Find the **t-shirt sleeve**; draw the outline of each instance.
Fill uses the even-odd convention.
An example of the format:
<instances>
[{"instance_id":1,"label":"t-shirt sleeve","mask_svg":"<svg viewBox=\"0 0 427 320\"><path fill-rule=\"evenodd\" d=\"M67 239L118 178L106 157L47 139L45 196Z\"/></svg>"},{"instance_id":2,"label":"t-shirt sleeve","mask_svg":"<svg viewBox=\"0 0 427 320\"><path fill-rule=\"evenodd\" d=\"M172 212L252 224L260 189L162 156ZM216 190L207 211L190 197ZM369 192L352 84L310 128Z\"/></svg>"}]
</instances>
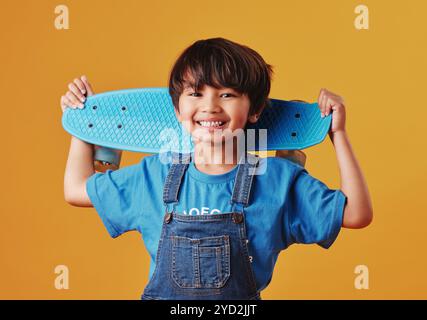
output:
<instances>
[{"instance_id":1,"label":"t-shirt sleeve","mask_svg":"<svg viewBox=\"0 0 427 320\"><path fill-rule=\"evenodd\" d=\"M289 245L293 243L300 243L309 244L316 243L320 246L326 249L332 245L338 235L342 225L344 210L347 198L341 190L337 190L329 189L324 183L310 175L303 167L298 167L292 184L289 193L287 216L287 228Z\"/></svg>"},{"instance_id":2,"label":"t-shirt sleeve","mask_svg":"<svg viewBox=\"0 0 427 320\"><path fill-rule=\"evenodd\" d=\"M140 206L142 193L141 172L140 164L136 164L113 171L108 169L105 173L96 173L89 178L86 183L86 189L92 204L101 218L111 237L115 238L127 231L136 230L141 221L141 211Z\"/></svg>"}]
</instances>

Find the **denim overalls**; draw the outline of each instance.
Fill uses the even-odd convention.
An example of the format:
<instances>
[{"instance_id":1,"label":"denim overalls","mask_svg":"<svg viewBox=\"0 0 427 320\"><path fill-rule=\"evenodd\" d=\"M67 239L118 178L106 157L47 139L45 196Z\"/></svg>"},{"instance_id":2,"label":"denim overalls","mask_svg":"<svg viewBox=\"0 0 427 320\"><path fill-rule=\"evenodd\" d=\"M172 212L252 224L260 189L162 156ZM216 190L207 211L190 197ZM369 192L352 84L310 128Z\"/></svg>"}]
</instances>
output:
<instances>
[{"instance_id":1,"label":"denim overalls","mask_svg":"<svg viewBox=\"0 0 427 320\"><path fill-rule=\"evenodd\" d=\"M232 212L219 214L193 216L176 213L174 208L178 202L178 195L183 176L191 158L191 153L183 154L173 153L172 164L166 178L163 193L163 199L166 209L156 259L156 266L152 276L141 298L145 300L160 299L183 300L189 299L193 300L200 299L206 300L261 299L256 287L255 279L251 264L252 260L248 252L248 243L245 226L245 217L243 209L248 203L254 173L259 162L258 156L246 152L247 160L242 156L239 161L231 200Z\"/></svg>"}]
</instances>

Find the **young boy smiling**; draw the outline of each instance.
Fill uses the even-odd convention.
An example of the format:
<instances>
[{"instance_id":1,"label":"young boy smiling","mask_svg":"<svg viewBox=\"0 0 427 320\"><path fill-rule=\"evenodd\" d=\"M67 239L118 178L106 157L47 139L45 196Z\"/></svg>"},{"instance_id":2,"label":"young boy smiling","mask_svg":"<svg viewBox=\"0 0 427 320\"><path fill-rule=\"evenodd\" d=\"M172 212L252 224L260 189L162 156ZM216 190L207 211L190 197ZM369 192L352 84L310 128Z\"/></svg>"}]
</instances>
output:
<instances>
[{"instance_id":1,"label":"young boy smiling","mask_svg":"<svg viewBox=\"0 0 427 320\"><path fill-rule=\"evenodd\" d=\"M274 265L280 252L295 243L315 243L328 249L335 240L341 228L362 228L370 224L372 217L372 207L368 190L345 130L345 108L342 98L324 89L320 91L318 101L322 116L332 112L332 123L329 135L336 151L341 178L341 189L333 190L312 176L301 166L285 159L274 157L262 158L239 149L234 141L236 132L244 132L247 122L257 122L268 102L272 69L255 50L222 38L214 38L195 42L180 55L171 71L169 89L177 118L195 141L194 153L188 154L171 153L172 161L164 163L161 154L145 157L138 164L103 173L95 173L93 166L93 146L73 137L65 174L64 188L66 201L75 206L94 206L111 236L116 237L129 230L139 230L151 258L149 282L142 295L143 299L261 299L260 293L271 281ZM62 109L81 107L86 95L92 95L93 91L86 78L82 77L69 85L69 91L61 99ZM233 152L231 161L226 161L226 148L231 145Z\"/></svg>"},{"instance_id":2,"label":"young boy smiling","mask_svg":"<svg viewBox=\"0 0 427 320\"><path fill-rule=\"evenodd\" d=\"M194 160L198 170L207 174L220 174L228 172L235 167L240 153L239 146L233 138L245 139L243 129L248 121L253 123L257 121L260 111L256 114L248 116L250 108L250 101L247 94L240 93L231 88L221 87L221 84L216 83L217 88L210 85L205 85L198 91L194 80L191 75L187 75L184 81L184 89L179 99L179 110L175 109L177 118L187 131L190 132L195 143L194 154ZM231 156L231 162L227 155Z\"/></svg>"}]
</instances>

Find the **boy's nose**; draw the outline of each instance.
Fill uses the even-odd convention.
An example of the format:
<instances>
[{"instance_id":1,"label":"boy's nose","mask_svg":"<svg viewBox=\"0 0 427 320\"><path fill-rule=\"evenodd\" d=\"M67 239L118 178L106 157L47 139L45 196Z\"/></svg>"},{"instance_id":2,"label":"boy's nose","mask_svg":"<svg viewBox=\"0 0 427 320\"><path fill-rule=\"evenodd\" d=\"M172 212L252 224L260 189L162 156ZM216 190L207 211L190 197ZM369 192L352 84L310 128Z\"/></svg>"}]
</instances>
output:
<instances>
[{"instance_id":1,"label":"boy's nose","mask_svg":"<svg viewBox=\"0 0 427 320\"><path fill-rule=\"evenodd\" d=\"M215 113L217 112L221 112L222 109L217 100L213 99L206 99L200 103L199 110L203 112L211 112Z\"/></svg>"}]
</instances>

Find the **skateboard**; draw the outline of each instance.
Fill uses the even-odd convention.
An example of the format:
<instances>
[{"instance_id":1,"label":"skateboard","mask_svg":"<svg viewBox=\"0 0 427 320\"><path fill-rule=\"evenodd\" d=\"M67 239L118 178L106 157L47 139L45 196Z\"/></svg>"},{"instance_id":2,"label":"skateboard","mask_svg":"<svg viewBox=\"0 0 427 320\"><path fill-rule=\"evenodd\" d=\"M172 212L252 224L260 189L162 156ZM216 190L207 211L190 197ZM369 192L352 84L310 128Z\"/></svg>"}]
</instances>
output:
<instances>
[{"instance_id":1,"label":"skateboard","mask_svg":"<svg viewBox=\"0 0 427 320\"><path fill-rule=\"evenodd\" d=\"M82 109L65 109L62 118L63 128L72 135L89 143L111 149L150 153L157 153L167 151L187 153L193 151L194 146L190 135L181 125L176 118L171 98L166 87L157 88L141 88L110 91L94 95L87 98ZM252 132L251 137L254 141L247 144L247 151L255 150L260 151L267 150L301 150L320 143L325 139L331 124L331 115L322 118L317 103L309 103L274 99L270 99L270 106L266 107L255 124L249 123L245 128L245 132Z\"/></svg>"}]
</instances>

